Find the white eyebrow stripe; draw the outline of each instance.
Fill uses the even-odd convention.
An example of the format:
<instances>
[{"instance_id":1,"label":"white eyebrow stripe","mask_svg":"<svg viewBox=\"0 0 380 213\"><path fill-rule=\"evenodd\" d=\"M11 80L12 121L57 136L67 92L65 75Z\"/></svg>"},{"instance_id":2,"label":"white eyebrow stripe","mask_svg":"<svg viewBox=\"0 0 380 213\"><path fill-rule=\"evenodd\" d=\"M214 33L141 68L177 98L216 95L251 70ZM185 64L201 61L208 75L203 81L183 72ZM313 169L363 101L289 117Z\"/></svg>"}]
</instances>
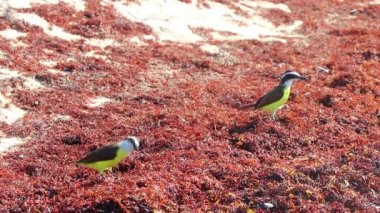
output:
<instances>
[{"instance_id":1,"label":"white eyebrow stripe","mask_svg":"<svg viewBox=\"0 0 380 213\"><path fill-rule=\"evenodd\" d=\"M285 74L284 75L284 76L293 74L294 75L300 76L300 74L296 72L289 72Z\"/></svg>"},{"instance_id":2,"label":"white eyebrow stripe","mask_svg":"<svg viewBox=\"0 0 380 213\"><path fill-rule=\"evenodd\" d=\"M294 71L286 73L283 73L281 76L281 78L285 78L283 77L290 75L295 75L299 77L302 76L300 74Z\"/></svg>"}]
</instances>

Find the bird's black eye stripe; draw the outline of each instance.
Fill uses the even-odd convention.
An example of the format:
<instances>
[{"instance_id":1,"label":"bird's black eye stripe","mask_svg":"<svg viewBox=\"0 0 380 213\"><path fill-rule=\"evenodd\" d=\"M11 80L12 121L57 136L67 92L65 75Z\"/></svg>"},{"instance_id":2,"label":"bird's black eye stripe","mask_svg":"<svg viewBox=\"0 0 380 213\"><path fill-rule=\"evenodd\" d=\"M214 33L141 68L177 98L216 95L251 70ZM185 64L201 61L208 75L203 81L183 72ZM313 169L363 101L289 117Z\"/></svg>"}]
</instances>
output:
<instances>
[{"instance_id":1,"label":"bird's black eye stripe","mask_svg":"<svg viewBox=\"0 0 380 213\"><path fill-rule=\"evenodd\" d=\"M299 77L298 75L292 74L286 74L283 78L283 80L295 79Z\"/></svg>"},{"instance_id":2,"label":"bird's black eye stripe","mask_svg":"<svg viewBox=\"0 0 380 213\"><path fill-rule=\"evenodd\" d=\"M132 143L134 150L137 150L136 144L134 140L134 139L129 138L128 140Z\"/></svg>"}]
</instances>

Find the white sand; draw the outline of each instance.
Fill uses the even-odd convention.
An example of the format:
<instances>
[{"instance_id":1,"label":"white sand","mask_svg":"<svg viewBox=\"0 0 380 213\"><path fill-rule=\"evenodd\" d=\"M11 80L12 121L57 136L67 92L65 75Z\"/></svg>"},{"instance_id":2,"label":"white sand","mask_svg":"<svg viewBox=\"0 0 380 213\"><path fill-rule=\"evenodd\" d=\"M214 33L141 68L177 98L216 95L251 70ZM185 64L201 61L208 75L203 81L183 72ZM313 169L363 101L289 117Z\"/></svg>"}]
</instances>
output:
<instances>
[{"instance_id":1,"label":"white sand","mask_svg":"<svg viewBox=\"0 0 380 213\"><path fill-rule=\"evenodd\" d=\"M72 41L81 39L81 36L76 35L66 32L61 28L52 24L49 23L44 19L36 14L26 13L13 13L12 12L11 17L17 20L21 20L28 24L38 26L42 28L45 33L53 37L57 37L64 40Z\"/></svg>"},{"instance_id":2,"label":"white sand","mask_svg":"<svg viewBox=\"0 0 380 213\"><path fill-rule=\"evenodd\" d=\"M26 44L19 40L18 39L18 38L23 37L27 34L11 29L6 29L1 31L0 32L0 36L6 39L10 40L10 45L13 47L18 47L27 46Z\"/></svg>"},{"instance_id":3,"label":"white sand","mask_svg":"<svg viewBox=\"0 0 380 213\"><path fill-rule=\"evenodd\" d=\"M55 115L57 116L53 117L53 120L57 122L66 122L72 119L72 117L68 115Z\"/></svg>"},{"instance_id":4,"label":"white sand","mask_svg":"<svg viewBox=\"0 0 380 213\"><path fill-rule=\"evenodd\" d=\"M7 30L0 31L0 36L4 37L5 39L12 40L19 39L17 38L22 37L26 35L26 33L22 33L12 29L5 29Z\"/></svg>"},{"instance_id":5,"label":"white sand","mask_svg":"<svg viewBox=\"0 0 380 213\"><path fill-rule=\"evenodd\" d=\"M23 110L10 103L9 99L7 99L4 95L0 94L0 121L3 121L8 124L12 124L18 120L19 119L23 117L26 112Z\"/></svg>"},{"instance_id":6,"label":"white sand","mask_svg":"<svg viewBox=\"0 0 380 213\"><path fill-rule=\"evenodd\" d=\"M0 138L0 154L1 154L8 151L13 147L17 145L20 145L24 143L24 142L21 138L11 137L9 138Z\"/></svg>"},{"instance_id":7,"label":"white sand","mask_svg":"<svg viewBox=\"0 0 380 213\"><path fill-rule=\"evenodd\" d=\"M146 46L147 44L141 40L138 36L136 36L131 38L130 37L130 42L134 43L136 46Z\"/></svg>"},{"instance_id":8,"label":"white sand","mask_svg":"<svg viewBox=\"0 0 380 213\"><path fill-rule=\"evenodd\" d=\"M91 107L100 107L104 105L104 104L112 101L111 99L104 97L99 97L101 96L94 98L89 100L88 102L88 106Z\"/></svg>"},{"instance_id":9,"label":"white sand","mask_svg":"<svg viewBox=\"0 0 380 213\"><path fill-rule=\"evenodd\" d=\"M214 55L218 54L220 50L219 51L219 47L215 45L205 44L203 45L202 46L201 44L200 49L203 51L209 54Z\"/></svg>"},{"instance_id":10,"label":"white sand","mask_svg":"<svg viewBox=\"0 0 380 213\"><path fill-rule=\"evenodd\" d=\"M21 118L23 118L26 113L26 111L12 104L10 99L4 95L0 93L0 120L10 125L11 125ZM18 72L10 69L0 68L0 81L9 79L14 78L19 78L24 81L24 85L27 89L32 90L42 88L43 86L33 78L27 77L22 75ZM0 154L6 152L10 150L15 146L19 145L25 142L25 141L19 138L12 137L8 137L2 133L0 135Z\"/></svg>"},{"instance_id":11,"label":"white sand","mask_svg":"<svg viewBox=\"0 0 380 213\"><path fill-rule=\"evenodd\" d=\"M81 0L9 0L8 1L7 0L9 7L17 9L24 8L29 8L34 4L58 4L59 2L63 2L69 5L78 11L82 11L85 9L86 5L85 1Z\"/></svg>"},{"instance_id":12,"label":"white sand","mask_svg":"<svg viewBox=\"0 0 380 213\"><path fill-rule=\"evenodd\" d=\"M118 12L127 18L133 21L142 23L150 26L158 37L160 41L173 41L185 43L193 43L205 40L204 38L191 30L191 28L203 28L213 30L213 39L220 40L263 39L269 40L269 38L292 36L298 36L293 32L302 25L302 21L295 21L293 24L277 27L271 22L260 15L260 10L267 9L278 9L288 13L291 10L284 4L275 4L263 1L257 1L253 2L245 0L235 4L250 15L248 18L237 14L228 7L222 4L212 2L208 2L210 8L202 7L198 7L196 1L190 4L181 2L177 0L168 0L164 1L150 0L136 2L115 1L109 3L114 5ZM228 31L228 35L222 33Z\"/></svg>"},{"instance_id":13,"label":"white sand","mask_svg":"<svg viewBox=\"0 0 380 213\"><path fill-rule=\"evenodd\" d=\"M12 104L10 100L5 96L2 94L0 94L0 121L4 121L8 124L12 124L25 115L26 111ZM33 90L43 88L43 86L37 81L33 78L24 76L22 75L18 72L13 70L2 68L0 70L0 81L9 79L14 78L19 78L23 80L24 82L24 86L28 89Z\"/></svg>"},{"instance_id":14,"label":"white sand","mask_svg":"<svg viewBox=\"0 0 380 213\"><path fill-rule=\"evenodd\" d=\"M24 82L24 84L27 88L31 90L40 89L44 87L43 85L42 85L37 81L33 78L31 77L24 76L17 71L4 68L0 68L0 80L8 79L13 78L21 78Z\"/></svg>"},{"instance_id":15,"label":"white sand","mask_svg":"<svg viewBox=\"0 0 380 213\"><path fill-rule=\"evenodd\" d=\"M101 55L99 54L95 51L88 51L90 52L86 52L84 55L84 56L89 57L93 57L101 59L105 61L109 61L109 60L106 55Z\"/></svg>"},{"instance_id":16,"label":"white sand","mask_svg":"<svg viewBox=\"0 0 380 213\"><path fill-rule=\"evenodd\" d=\"M34 90L44 88L44 87L41 83L37 81L33 78L31 77L27 77L23 76L21 77L24 81L24 85L25 85L27 89Z\"/></svg>"},{"instance_id":17,"label":"white sand","mask_svg":"<svg viewBox=\"0 0 380 213\"><path fill-rule=\"evenodd\" d=\"M285 4L275 4L271 2L261 1L244 0L240 0L240 4L241 6L254 9L254 8L271 9L276 9L281 10L287 13L290 13L291 11L287 5Z\"/></svg>"},{"instance_id":18,"label":"white sand","mask_svg":"<svg viewBox=\"0 0 380 213\"><path fill-rule=\"evenodd\" d=\"M86 1L84 0L60 0L64 2L64 3L68 3L67 4L72 6L73 7L78 11L84 11L86 7Z\"/></svg>"},{"instance_id":19,"label":"white sand","mask_svg":"<svg viewBox=\"0 0 380 213\"><path fill-rule=\"evenodd\" d=\"M40 61L40 65L41 64L47 67L51 68L56 66L57 64L57 62L52 60L42 60L44 61Z\"/></svg>"},{"instance_id":20,"label":"white sand","mask_svg":"<svg viewBox=\"0 0 380 213\"><path fill-rule=\"evenodd\" d=\"M62 28L52 24L48 22L43 18L37 15L38 14L26 13L9 13L10 19L16 20L20 20L31 25L41 27L46 34L53 37L57 37L64 40L70 41L74 41L83 39L87 45L98 47L102 49L117 44L116 40L110 39L100 39L92 38L88 39L83 37L79 35L72 34L63 30Z\"/></svg>"},{"instance_id":21,"label":"white sand","mask_svg":"<svg viewBox=\"0 0 380 213\"><path fill-rule=\"evenodd\" d=\"M20 76L20 74L16 71L4 68L0 68L0 80L8 79L12 78L16 78Z\"/></svg>"},{"instance_id":22,"label":"white sand","mask_svg":"<svg viewBox=\"0 0 380 213\"><path fill-rule=\"evenodd\" d=\"M0 57L1 59L5 59L7 57L5 53L1 51L0 52Z\"/></svg>"},{"instance_id":23,"label":"white sand","mask_svg":"<svg viewBox=\"0 0 380 213\"><path fill-rule=\"evenodd\" d=\"M99 47L103 49L109 46L111 46L117 44L117 42L115 40L111 39L100 39L92 38L90 39L85 39L85 43L92 46Z\"/></svg>"},{"instance_id":24,"label":"white sand","mask_svg":"<svg viewBox=\"0 0 380 213\"><path fill-rule=\"evenodd\" d=\"M67 75L68 73L67 72L63 72L63 71L56 69L51 68L47 69L47 71L53 74Z\"/></svg>"},{"instance_id":25,"label":"white sand","mask_svg":"<svg viewBox=\"0 0 380 213\"><path fill-rule=\"evenodd\" d=\"M380 4L380 0L374 0L370 2L368 3L374 5Z\"/></svg>"}]
</instances>

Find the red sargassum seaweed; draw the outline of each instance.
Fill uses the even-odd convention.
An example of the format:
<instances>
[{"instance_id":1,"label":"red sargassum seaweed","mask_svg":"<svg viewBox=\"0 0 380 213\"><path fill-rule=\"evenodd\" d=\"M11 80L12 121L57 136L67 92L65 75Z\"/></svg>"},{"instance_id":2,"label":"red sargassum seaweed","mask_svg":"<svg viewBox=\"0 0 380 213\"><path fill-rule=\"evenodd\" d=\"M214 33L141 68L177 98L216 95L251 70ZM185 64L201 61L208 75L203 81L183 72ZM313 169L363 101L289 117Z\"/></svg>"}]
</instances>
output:
<instances>
[{"instance_id":1,"label":"red sargassum seaweed","mask_svg":"<svg viewBox=\"0 0 380 213\"><path fill-rule=\"evenodd\" d=\"M1 156L0 177L0 210L21 212L30 211L78 211L151 212L156 209L166 212L245 212L249 208L258 212L315 211L344 211L377 212L380 205L380 78L380 43L379 6L359 5L357 1L327 1L309 2L298 0L287 2L293 13L285 13L275 10L263 13L266 18L271 19L278 25L290 23L298 19L304 22L299 33L308 36L288 40L285 44L274 42L264 43L254 40L211 42L230 54L226 56L209 55L201 51L197 45L147 42L146 46L138 46L126 41L131 37L153 33L149 27L132 22L117 14L114 8L101 5L100 1L90 0L85 11L78 12L64 3L53 5L38 5L22 11L33 12L69 32L88 38L113 38L121 44L101 51L81 41L70 42L45 35L41 29L20 22L12 23L5 18L0 19L0 29L13 28L28 34L20 39L26 46L12 47L7 40L1 38L0 49L8 57L0 59L1 65L18 71L39 81L45 88L40 90L26 90L23 81L17 78L2 81L0 87L2 95L11 90L11 102L29 112L14 124L0 123L0 130L9 136L25 138L29 141L14 151ZM104 177L100 177L96 172L74 165L76 161L88 152L106 144L125 138L128 134L141 137L141 148ZM241 105L251 103L277 83L277 76L286 68L296 69L311 79L310 83L298 82L294 84L289 102L278 114L278 121L271 121L266 113L252 110L244 111L238 109ZM113 100L101 107L90 107L87 100L98 96L106 97ZM63 73L49 73L49 67L41 64L42 59L58 62L53 68ZM235 9L237 13L243 13L227 1L214 0ZM329 73L319 72L317 67L328 67ZM91 51L95 51L95 56L82 56ZM207 30L193 29L207 35ZM269 210L266 202L274 205ZM198 3L207 6L207 0Z\"/></svg>"}]
</instances>

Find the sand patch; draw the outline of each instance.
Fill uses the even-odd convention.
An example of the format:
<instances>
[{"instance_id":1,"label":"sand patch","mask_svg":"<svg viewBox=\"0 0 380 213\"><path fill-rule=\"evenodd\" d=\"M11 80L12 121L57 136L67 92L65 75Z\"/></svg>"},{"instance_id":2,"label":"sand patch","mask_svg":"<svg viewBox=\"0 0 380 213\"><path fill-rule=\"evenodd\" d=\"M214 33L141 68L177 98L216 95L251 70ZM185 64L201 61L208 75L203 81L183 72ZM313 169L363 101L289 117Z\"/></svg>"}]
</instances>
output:
<instances>
[{"instance_id":1,"label":"sand patch","mask_svg":"<svg viewBox=\"0 0 380 213\"><path fill-rule=\"evenodd\" d=\"M88 106L91 107L100 107L107 103L111 102L112 100L108 98L99 96L97 97L96 97L92 99L91 98L88 102Z\"/></svg>"},{"instance_id":2,"label":"sand patch","mask_svg":"<svg viewBox=\"0 0 380 213\"><path fill-rule=\"evenodd\" d=\"M267 9L278 9L288 13L292 11L284 4L278 4L262 1L255 2L245 1L240 1L234 4L246 12L251 17L246 17L237 13L225 5L213 2L208 2L209 7L203 7L198 5L196 1L189 3L185 3L175 0L160 1L150 0L145 0L137 3L133 2L117 1L110 3L115 7L117 11L130 20L150 26L158 37L160 41L170 41L186 43L193 43L206 40L202 36L194 32L192 29L199 28L211 30L212 39L219 40L231 40L254 39L260 40L264 39L267 41L272 39L285 42L285 40L277 37L288 37L299 36L294 32L302 25L302 21L298 20L289 25L283 25L276 27L271 21L266 19L260 15L260 10Z\"/></svg>"},{"instance_id":3,"label":"sand patch","mask_svg":"<svg viewBox=\"0 0 380 213\"><path fill-rule=\"evenodd\" d=\"M4 137L6 138L0 138L0 154L4 153L5 152L9 151L14 147L18 145L20 145L24 143L24 142L21 138L13 137L8 137L10 138Z\"/></svg>"},{"instance_id":4,"label":"sand patch","mask_svg":"<svg viewBox=\"0 0 380 213\"><path fill-rule=\"evenodd\" d=\"M12 124L25 115L26 111L12 104L9 99L4 96L5 95L0 94L0 121L2 121L8 124L8 125Z\"/></svg>"},{"instance_id":5,"label":"sand patch","mask_svg":"<svg viewBox=\"0 0 380 213\"><path fill-rule=\"evenodd\" d=\"M22 37L26 35L26 33L24 33L11 29L5 29L7 30L0 31L0 36L4 37L4 38L9 40L18 39L20 37Z\"/></svg>"},{"instance_id":6,"label":"sand patch","mask_svg":"<svg viewBox=\"0 0 380 213\"><path fill-rule=\"evenodd\" d=\"M86 6L86 2L81 0L9 0L7 1L9 6L9 7L18 9L23 8L29 8L33 6L35 4L58 4L59 2L63 2L69 5L78 11L82 11L85 10Z\"/></svg>"}]
</instances>

